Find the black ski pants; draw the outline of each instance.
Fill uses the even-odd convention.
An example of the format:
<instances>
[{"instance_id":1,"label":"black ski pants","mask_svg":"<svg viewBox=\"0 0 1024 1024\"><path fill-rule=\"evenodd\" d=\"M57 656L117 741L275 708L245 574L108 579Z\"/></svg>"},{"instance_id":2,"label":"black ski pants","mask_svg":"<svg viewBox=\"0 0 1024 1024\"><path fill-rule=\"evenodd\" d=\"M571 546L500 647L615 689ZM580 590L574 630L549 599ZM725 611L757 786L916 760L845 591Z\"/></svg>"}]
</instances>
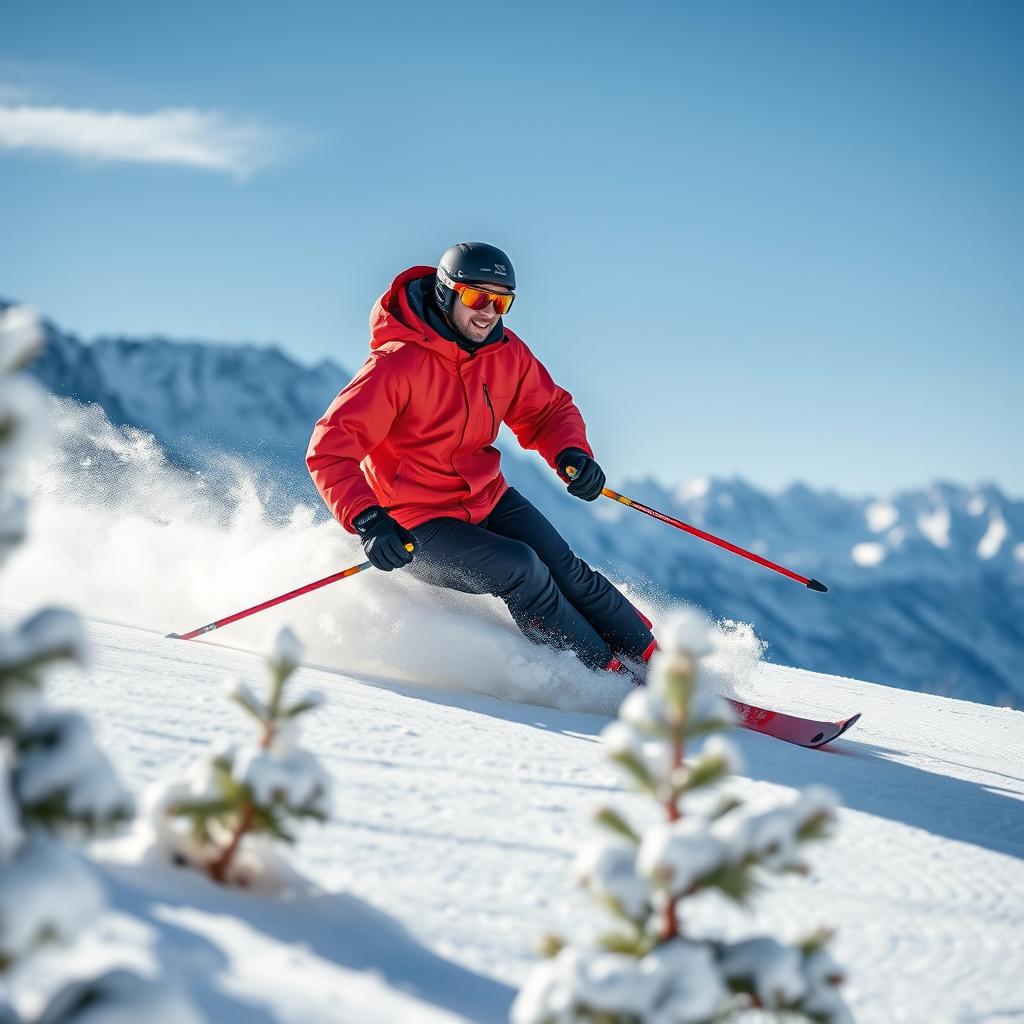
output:
<instances>
[{"instance_id":1,"label":"black ski pants","mask_svg":"<svg viewBox=\"0 0 1024 1024\"><path fill-rule=\"evenodd\" d=\"M639 660L652 642L654 637L639 613L611 583L574 554L556 529L529 501L510 487L489 515L477 525L449 517L432 519L412 529L418 551L406 570L425 582L466 593L495 595L505 602L516 624L531 641L574 651L589 668L606 668L615 653Z\"/></svg>"}]
</instances>

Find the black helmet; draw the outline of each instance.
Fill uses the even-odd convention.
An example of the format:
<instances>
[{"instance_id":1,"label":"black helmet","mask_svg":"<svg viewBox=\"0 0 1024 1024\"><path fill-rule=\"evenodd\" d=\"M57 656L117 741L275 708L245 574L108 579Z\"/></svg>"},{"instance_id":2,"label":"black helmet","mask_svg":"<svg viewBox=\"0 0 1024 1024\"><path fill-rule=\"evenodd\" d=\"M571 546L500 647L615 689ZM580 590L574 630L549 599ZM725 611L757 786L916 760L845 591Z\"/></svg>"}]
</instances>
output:
<instances>
[{"instance_id":1,"label":"black helmet","mask_svg":"<svg viewBox=\"0 0 1024 1024\"><path fill-rule=\"evenodd\" d=\"M435 298L440 309L446 314L450 312L455 293L452 286L457 282L485 285L503 285L514 292L516 286L513 266L505 253L496 247L482 242L465 242L449 247L441 257L435 277Z\"/></svg>"}]
</instances>

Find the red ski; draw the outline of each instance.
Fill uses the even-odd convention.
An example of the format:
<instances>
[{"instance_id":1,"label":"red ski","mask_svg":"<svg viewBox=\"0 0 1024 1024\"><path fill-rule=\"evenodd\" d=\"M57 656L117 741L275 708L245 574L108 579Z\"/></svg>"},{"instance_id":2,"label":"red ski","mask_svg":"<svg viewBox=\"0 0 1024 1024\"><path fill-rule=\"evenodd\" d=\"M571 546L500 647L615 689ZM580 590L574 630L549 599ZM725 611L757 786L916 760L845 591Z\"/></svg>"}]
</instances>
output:
<instances>
[{"instance_id":1,"label":"red ski","mask_svg":"<svg viewBox=\"0 0 1024 1024\"><path fill-rule=\"evenodd\" d=\"M860 713L839 721L820 721L788 715L730 699L729 703L737 714L740 724L744 727L788 742L807 747L820 747L836 739L856 723L860 717Z\"/></svg>"}]
</instances>

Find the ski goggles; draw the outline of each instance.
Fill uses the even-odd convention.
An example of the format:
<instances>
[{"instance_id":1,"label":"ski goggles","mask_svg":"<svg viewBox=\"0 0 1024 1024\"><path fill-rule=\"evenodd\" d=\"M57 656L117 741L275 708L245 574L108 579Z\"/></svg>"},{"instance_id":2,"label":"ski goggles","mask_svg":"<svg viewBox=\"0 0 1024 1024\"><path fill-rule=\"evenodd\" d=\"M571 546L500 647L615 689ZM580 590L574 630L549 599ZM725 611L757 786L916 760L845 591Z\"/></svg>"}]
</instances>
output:
<instances>
[{"instance_id":1,"label":"ski goggles","mask_svg":"<svg viewBox=\"0 0 1024 1024\"><path fill-rule=\"evenodd\" d=\"M495 293L460 282L453 282L451 286L458 295L462 304L475 311L483 310L489 305L493 305L494 311L499 315L506 314L514 301L515 295L510 293Z\"/></svg>"}]
</instances>

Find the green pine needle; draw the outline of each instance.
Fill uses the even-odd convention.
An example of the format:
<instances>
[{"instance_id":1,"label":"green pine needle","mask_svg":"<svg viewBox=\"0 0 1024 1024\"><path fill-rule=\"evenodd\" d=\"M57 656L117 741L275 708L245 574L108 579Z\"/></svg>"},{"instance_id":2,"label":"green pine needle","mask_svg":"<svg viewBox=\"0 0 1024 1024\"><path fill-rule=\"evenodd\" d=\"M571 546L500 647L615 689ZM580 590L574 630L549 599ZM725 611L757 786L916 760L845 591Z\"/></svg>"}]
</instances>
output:
<instances>
[{"instance_id":1,"label":"green pine needle","mask_svg":"<svg viewBox=\"0 0 1024 1024\"><path fill-rule=\"evenodd\" d=\"M622 767L632 780L636 787L652 796L656 795L656 783L645 766L632 754L628 752L611 754L611 759Z\"/></svg>"},{"instance_id":2,"label":"green pine needle","mask_svg":"<svg viewBox=\"0 0 1024 1024\"><path fill-rule=\"evenodd\" d=\"M723 817L732 811L742 806L742 801L737 798L732 796L722 798L720 802L710 814L708 819L715 821Z\"/></svg>"},{"instance_id":3,"label":"green pine needle","mask_svg":"<svg viewBox=\"0 0 1024 1024\"><path fill-rule=\"evenodd\" d=\"M817 841L827 838L831 835L834 822L832 814L828 812L822 812L809 819L797 832L796 837L800 842L811 841Z\"/></svg>"},{"instance_id":4,"label":"green pine needle","mask_svg":"<svg viewBox=\"0 0 1024 1024\"><path fill-rule=\"evenodd\" d=\"M680 792L686 792L716 784L729 774L728 762L722 757L705 756L691 766L688 777Z\"/></svg>"},{"instance_id":5,"label":"green pine needle","mask_svg":"<svg viewBox=\"0 0 1024 1024\"><path fill-rule=\"evenodd\" d=\"M43 800L21 806L21 812L26 823L39 825L52 832L75 828L83 830L87 835L95 835L132 819L134 811L127 805L116 808L111 814L101 817L90 813L84 814L73 809L69 801L69 790L65 788L50 794Z\"/></svg>"},{"instance_id":6,"label":"green pine needle","mask_svg":"<svg viewBox=\"0 0 1024 1024\"><path fill-rule=\"evenodd\" d=\"M607 951L632 956L640 959L649 951L650 943L640 933L628 934L617 932L608 932L601 936L598 943Z\"/></svg>"},{"instance_id":7,"label":"green pine needle","mask_svg":"<svg viewBox=\"0 0 1024 1024\"><path fill-rule=\"evenodd\" d=\"M640 842L640 836L617 811L609 807L603 807L595 815L595 821L612 832L624 837L637 846Z\"/></svg>"},{"instance_id":8,"label":"green pine needle","mask_svg":"<svg viewBox=\"0 0 1024 1024\"><path fill-rule=\"evenodd\" d=\"M270 698L268 702L268 720L272 722L277 721L280 717L280 705L283 694L284 685L290 672L283 672L271 662L270 667L272 676Z\"/></svg>"},{"instance_id":9,"label":"green pine needle","mask_svg":"<svg viewBox=\"0 0 1024 1024\"><path fill-rule=\"evenodd\" d=\"M685 732L685 740L689 742L716 733L726 731L732 728L732 724L718 719L710 720L688 720Z\"/></svg>"},{"instance_id":10,"label":"green pine needle","mask_svg":"<svg viewBox=\"0 0 1024 1024\"><path fill-rule=\"evenodd\" d=\"M805 959L810 957L824 950L833 937L833 931L824 927L820 927L805 937L799 944L799 948Z\"/></svg>"},{"instance_id":11,"label":"green pine needle","mask_svg":"<svg viewBox=\"0 0 1024 1024\"><path fill-rule=\"evenodd\" d=\"M283 717L288 718L292 718L315 709L319 706L319 701L315 699L308 699L299 701L286 709L283 713Z\"/></svg>"},{"instance_id":12,"label":"green pine needle","mask_svg":"<svg viewBox=\"0 0 1024 1024\"><path fill-rule=\"evenodd\" d=\"M245 692L231 692L230 699L247 713L261 723L265 722L264 713L264 709L253 702L249 695Z\"/></svg>"},{"instance_id":13,"label":"green pine needle","mask_svg":"<svg viewBox=\"0 0 1024 1024\"><path fill-rule=\"evenodd\" d=\"M763 886L755 877L749 866L742 864L724 864L716 871L700 879L697 884L699 888L716 888L738 905L746 907L755 895L762 890Z\"/></svg>"}]
</instances>

